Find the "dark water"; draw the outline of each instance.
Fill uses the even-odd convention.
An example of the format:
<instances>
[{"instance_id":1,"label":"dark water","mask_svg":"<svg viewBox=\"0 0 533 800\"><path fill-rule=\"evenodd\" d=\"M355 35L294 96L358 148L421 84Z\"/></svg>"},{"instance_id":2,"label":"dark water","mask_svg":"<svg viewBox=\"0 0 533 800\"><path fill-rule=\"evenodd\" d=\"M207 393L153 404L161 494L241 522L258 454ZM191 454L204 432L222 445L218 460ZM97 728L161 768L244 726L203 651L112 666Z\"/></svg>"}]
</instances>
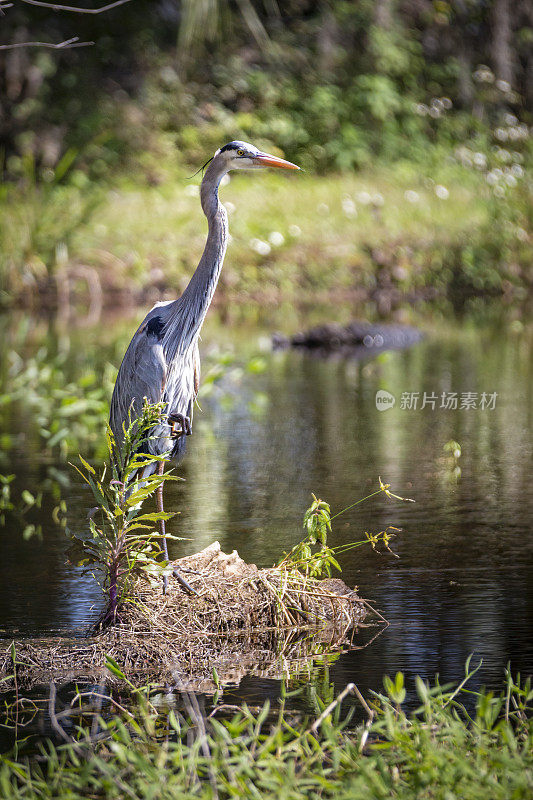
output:
<instances>
[{"instance_id":1,"label":"dark water","mask_svg":"<svg viewBox=\"0 0 533 800\"><path fill-rule=\"evenodd\" d=\"M342 557L343 578L377 606L391 624L371 646L344 655L331 667L330 676L339 687L354 680L362 690L381 688L383 674L403 670L410 685L415 674L447 681L461 679L468 654L484 659L479 681L499 686L506 663L524 674L533 673L533 327L503 317L489 323L426 321L427 338L413 348L362 360L320 359L297 352L267 352L264 339L271 321L228 321L213 312L203 336L205 374L215 352L232 348L239 363L262 351L263 373L233 367L202 401L181 473L187 479L167 493L167 507L181 512L171 525L173 533L191 540L173 544L173 556L193 552L218 539L226 552L236 548L244 559L268 567L301 538L301 520L314 492L330 503L334 514L377 488L379 475L399 494L417 501L406 504L380 496L343 514L335 521L332 542L339 545L392 525L403 529L391 545L398 558L363 547ZM66 536L50 515L56 500L46 492L39 517L43 538L23 541L20 525L13 521L0 531L0 625L2 637L79 631L98 615L100 593L93 580L65 563ZM41 481L51 466L70 481L60 491L68 506L68 526L81 530L90 499L67 465L41 451L29 419L12 410L1 417L11 445L3 452L0 472L17 474L17 487ZM69 341L71 379L80 368L80 358L95 362L104 357L116 360L136 322L132 319L106 321L94 329L74 332ZM53 349L64 340L53 322L39 322L24 336L29 354L46 340ZM247 677L233 694L252 702L277 693L276 682ZM477 408L441 409L442 395L474 393ZM395 408L380 412L376 407L376 391L385 390L396 396ZM402 393L419 393L418 409L401 408ZM282 312L274 322L289 333L297 321ZM443 448L450 439L459 442L462 454L456 460ZM496 395L493 408L482 408L482 394ZM421 409L424 393L437 399Z\"/></svg>"}]
</instances>

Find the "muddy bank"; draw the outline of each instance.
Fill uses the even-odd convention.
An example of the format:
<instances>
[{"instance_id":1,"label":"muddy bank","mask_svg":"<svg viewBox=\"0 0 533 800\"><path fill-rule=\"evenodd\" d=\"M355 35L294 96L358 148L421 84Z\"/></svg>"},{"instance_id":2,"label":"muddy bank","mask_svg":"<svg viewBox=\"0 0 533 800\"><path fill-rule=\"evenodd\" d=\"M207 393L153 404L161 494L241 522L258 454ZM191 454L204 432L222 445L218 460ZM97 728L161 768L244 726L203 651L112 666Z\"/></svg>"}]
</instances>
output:
<instances>
[{"instance_id":1,"label":"muddy bank","mask_svg":"<svg viewBox=\"0 0 533 800\"><path fill-rule=\"evenodd\" d=\"M56 280L46 279L31 287L0 296L0 310L23 309L34 314L54 312L66 318L81 315L86 324L96 323L104 313L119 309L149 308L158 302L175 300L181 293L181 284L177 287L165 281L159 284L145 283L139 286L131 282L124 286L109 284L101 279L98 272L92 268L89 278L79 281L74 280L77 274L66 280L62 290L58 290ZM380 315L386 316L396 310L409 306L424 304L446 297L446 292L436 287L391 288L367 287L363 281L354 280L353 286L320 288L295 285L293 289L281 288L272 283L260 287L255 286L238 290L225 286L222 279L213 300L213 307L243 306L252 303L269 306L275 306L284 302L295 302L300 304L341 303L349 302L357 304L372 303ZM493 295L486 294L487 299Z\"/></svg>"},{"instance_id":2,"label":"muddy bank","mask_svg":"<svg viewBox=\"0 0 533 800\"><path fill-rule=\"evenodd\" d=\"M224 554L216 542L199 553L177 560L173 565L196 592L194 596L186 592L175 577L170 578L168 592L163 596L160 583L138 582L133 602L122 608L116 624L83 640L45 639L16 641L14 660L10 642L0 660L0 676L7 677L16 672L19 685L42 683L51 680L71 681L85 678L94 679L105 673L108 655L117 662L128 678L170 680L175 684L203 691L214 690L213 666L217 671L221 684L236 683L247 673L275 676L297 672L316 657L352 646L356 632L364 623L371 607L339 579L317 580L284 568L260 569L243 561L236 552Z\"/></svg>"}]
</instances>

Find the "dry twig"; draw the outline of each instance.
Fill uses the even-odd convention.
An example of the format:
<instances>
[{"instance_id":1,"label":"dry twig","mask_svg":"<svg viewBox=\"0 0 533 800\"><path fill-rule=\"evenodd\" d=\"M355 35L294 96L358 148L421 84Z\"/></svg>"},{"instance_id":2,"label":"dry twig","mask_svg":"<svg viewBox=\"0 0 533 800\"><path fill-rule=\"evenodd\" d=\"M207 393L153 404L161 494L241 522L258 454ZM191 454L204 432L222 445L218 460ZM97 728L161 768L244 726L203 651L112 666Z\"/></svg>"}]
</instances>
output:
<instances>
[{"instance_id":1,"label":"dry twig","mask_svg":"<svg viewBox=\"0 0 533 800\"><path fill-rule=\"evenodd\" d=\"M26 47L41 47L53 49L72 49L78 47L92 46L95 42L80 42L77 36L59 43L52 43L33 41L35 42L23 42L8 44L4 44L0 45L0 50L9 50Z\"/></svg>"},{"instance_id":2,"label":"dry twig","mask_svg":"<svg viewBox=\"0 0 533 800\"><path fill-rule=\"evenodd\" d=\"M26 4L45 8L52 11L64 11L85 14L96 15L110 10L118 6L124 5L126 3L131 2L131 0L116 0L104 6L94 9L71 6L64 5L46 2L43 0L19 0Z\"/></svg>"}]
</instances>

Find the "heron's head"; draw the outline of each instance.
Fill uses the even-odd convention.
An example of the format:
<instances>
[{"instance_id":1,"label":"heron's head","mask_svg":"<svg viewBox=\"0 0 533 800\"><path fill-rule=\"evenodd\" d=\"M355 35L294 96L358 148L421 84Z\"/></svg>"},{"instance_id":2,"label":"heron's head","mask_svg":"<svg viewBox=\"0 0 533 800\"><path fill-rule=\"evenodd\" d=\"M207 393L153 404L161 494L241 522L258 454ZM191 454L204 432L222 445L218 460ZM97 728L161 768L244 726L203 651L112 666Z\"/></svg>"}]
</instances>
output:
<instances>
[{"instance_id":1,"label":"heron's head","mask_svg":"<svg viewBox=\"0 0 533 800\"><path fill-rule=\"evenodd\" d=\"M226 171L237 169L242 169L246 170L255 169L262 169L268 167L295 170L300 169L297 165L273 155L268 154L248 143L240 141L232 141L221 148L214 154L214 160L224 160Z\"/></svg>"}]
</instances>

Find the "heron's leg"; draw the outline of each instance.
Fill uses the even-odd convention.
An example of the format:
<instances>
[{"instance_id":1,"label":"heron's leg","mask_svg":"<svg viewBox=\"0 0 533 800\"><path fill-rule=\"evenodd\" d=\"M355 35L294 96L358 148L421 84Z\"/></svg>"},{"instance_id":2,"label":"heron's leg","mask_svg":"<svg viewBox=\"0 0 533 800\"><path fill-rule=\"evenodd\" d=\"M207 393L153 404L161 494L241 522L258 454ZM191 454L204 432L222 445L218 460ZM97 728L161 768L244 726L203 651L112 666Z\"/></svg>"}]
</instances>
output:
<instances>
[{"instance_id":1,"label":"heron's leg","mask_svg":"<svg viewBox=\"0 0 533 800\"><path fill-rule=\"evenodd\" d=\"M160 527L163 546L163 554L167 563L169 559L167 542L166 537L166 528L164 519L160 519ZM157 507L159 512L164 512L163 497L163 483L157 488ZM158 474L163 475L165 466L165 462L161 460L158 464ZM168 587L168 579L167 575L163 575L163 592L165 595Z\"/></svg>"},{"instance_id":2,"label":"heron's leg","mask_svg":"<svg viewBox=\"0 0 533 800\"><path fill-rule=\"evenodd\" d=\"M163 553L166 561L169 562L169 557L166 536L166 528L164 519L160 519L160 525L161 535L163 543ZM180 574L175 568L173 574L183 588L191 594L197 595L198 594ZM164 513L163 498L163 483L157 488L157 503L158 511ZM163 592L165 595L168 588L168 575L163 575ZM166 462L162 461L158 463L158 474L162 475L164 471L165 463Z\"/></svg>"},{"instance_id":3,"label":"heron's leg","mask_svg":"<svg viewBox=\"0 0 533 800\"><path fill-rule=\"evenodd\" d=\"M171 412L168 417L168 422L171 426L171 437L177 438L183 435L191 435L192 433L191 421L189 417L180 413ZM181 426L176 431L175 424Z\"/></svg>"}]
</instances>

